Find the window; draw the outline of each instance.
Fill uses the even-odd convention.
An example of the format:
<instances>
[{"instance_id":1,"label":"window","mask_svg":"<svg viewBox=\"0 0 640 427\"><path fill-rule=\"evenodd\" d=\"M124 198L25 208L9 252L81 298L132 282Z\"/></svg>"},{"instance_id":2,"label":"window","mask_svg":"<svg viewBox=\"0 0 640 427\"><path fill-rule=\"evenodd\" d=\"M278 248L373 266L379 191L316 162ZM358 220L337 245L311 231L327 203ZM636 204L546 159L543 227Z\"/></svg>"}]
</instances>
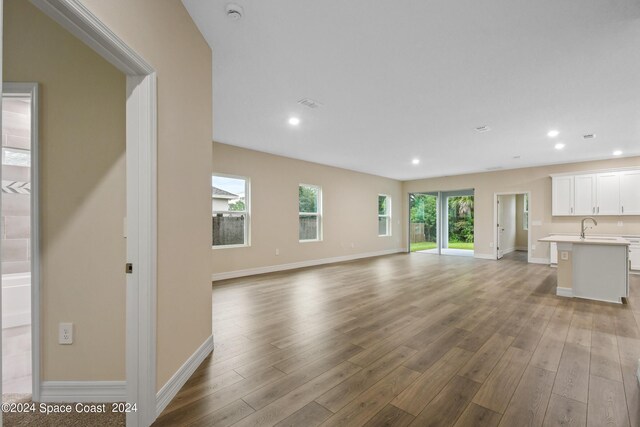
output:
<instances>
[{"instance_id":1,"label":"window","mask_svg":"<svg viewBox=\"0 0 640 427\"><path fill-rule=\"evenodd\" d=\"M29 150L13 148L2 147L2 164L5 165L16 166L31 167L31 158Z\"/></svg>"},{"instance_id":2,"label":"window","mask_svg":"<svg viewBox=\"0 0 640 427\"><path fill-rule=\"evenodd\" d=\"M224 247L249 246L249 178L214 175L212 178L212 219L213 227L212 244L214 248Z\"/></svg>"},{"instance_id":3,"label":"window","mask_svg":"<svg viewBox=\"0 0 640 427\"><path fill-rule=\"evenodd\" d=\"M391 197L389 196L380 194L378 197L378 236L391 236Z\"/></svg>"},{"instance_id":4,"label":"window","mask_svg":"<svg viewBox=\"0 0 640 427\"><path fill-rule=\"evenodd\" d=\"M317 186L299 184L299 241L317 241L322 240L321 224L322 206L321 207L322 199L321 188Z\"/></svg>"},{"instance_id":5,"label":"window","mask_svg":"<svg viewBox=\"0 0 640 427\"><path fill-rule=\"evenodd\" d=\"M529 220L529 207L528 194L524 194L523 211L523 230L528 230Z\"/></svg>"}]
</instances>

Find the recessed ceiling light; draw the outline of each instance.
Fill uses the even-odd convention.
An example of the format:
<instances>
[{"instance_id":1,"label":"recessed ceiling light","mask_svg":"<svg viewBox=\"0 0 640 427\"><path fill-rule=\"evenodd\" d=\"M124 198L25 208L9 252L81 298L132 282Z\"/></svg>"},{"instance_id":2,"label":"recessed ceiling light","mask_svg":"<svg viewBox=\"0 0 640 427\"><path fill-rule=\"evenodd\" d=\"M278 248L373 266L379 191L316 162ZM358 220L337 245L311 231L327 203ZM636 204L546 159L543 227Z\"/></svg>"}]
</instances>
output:
<instances>
[{"instance_id":1,"label":"recessed ceiling light","mask_svg":"<svg viewBox=\"0 0 640 427\"><path fill-rule=\"evenodd\" d=\"M293 126L296 126L300 124L300 119L297 117L290 117L288 121L289 124Z\"/></svg>"},{"instance_id":2,"label":"recessed ceiling light","mask_svg":"<svg viewBox=\"0 0 640 427\"><path fill-rule=\"evenodd\" d=\"M559 135L559 131L557 130L550 130L547 134L548 137L554 138L558 136Z\"/></svg>"},{"instance_id":3,"label":"recessed ceiling light","mask_svg":"<svg viewBox=\"0 0 640 427\"><path fill-rule=\"evenodd\" d=\"M615 150L613 153L614 156L619 156L623 154L624 153L620 150Z\"/></svg>"},{"instance_id":4,"label":"recessed ceiling light","mask_svg":"<svg viewBox=\"0 0 640 427\"><path fill-rule=\"evenodd\" d=\"M412 159L412 164L414 165L418 165L420 162L421 161L417 158L413 158L415 159Z\"/></svg>"},{"instance_id":5,"label":"recessed ceiling light","mask_svg":"<svg viewBox=\"0 0 640 427\"><path fill-rule=\"evenodd\" d=\"M485 126L479 126L475 128L476 131L481 133L490 131L492 129L488 126L484 125Z\"/></svg>"},{"instance_id":6,"label":"recessed ceiling light","mask_svg":"<svg viewBox=\"0 0 640 427\"><path fill-rule=\"evenodd\" d=\"M517 156L513 156L513 159L519 159L522 157L519 155L515 155Z\"/></svg>"},{"instance_id":7,"label":"recessed ceiling light","mask_svg":"<svg viewBox=\"0 0 640 427\"><path fill-rule=\"evenodd\" d=\"M557 150L562 150L565 146L565 144L563 143L559 143L555 144L554 148Z\"/></svg>"}]
</instances>

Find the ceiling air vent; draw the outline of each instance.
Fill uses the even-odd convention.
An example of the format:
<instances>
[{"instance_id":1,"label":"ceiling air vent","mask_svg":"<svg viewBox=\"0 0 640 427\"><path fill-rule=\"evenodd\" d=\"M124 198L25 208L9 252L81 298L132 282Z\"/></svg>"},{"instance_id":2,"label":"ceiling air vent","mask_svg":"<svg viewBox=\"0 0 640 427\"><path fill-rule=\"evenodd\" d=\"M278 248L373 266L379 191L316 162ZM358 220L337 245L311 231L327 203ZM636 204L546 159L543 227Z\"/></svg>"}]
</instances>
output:
<instances>
[{"instance_id":1,"label":"ceiling air vent","mask_svg":"<svg viewBox=\"0 0 640 427\"><path fill-rule=\"evenodd\" d=\"M323 105L323 104L317 101L313 100L309 98L304 98L300 100L297 103L312 109L316 109L321 106Z\"/></svg>"},{"instance_id":2,"label":"ceiling air vent","mask_svg":"<svg viewBox=\"0 0 640 427\"><path fill-rule=\"evenodd\" d=\"M479 126L475 128L476 131L480 133L487 132L491 130L492 129L488 126Z\"/></svg>"},{"instance_id":3,"label":"ceiling air vent","mask_svg":"<svg viewBox=\"0 0 640 427\"><path fill-rule=\"evenodd\" d=\"M584 136L583 134L583 139L587 140L591 139L595 139L596 138L596 134L585 134Z\"/></svg>"},{"instance_id":4,"label":"ceiling air vent","mask_svg":"<svg viewBox=\"0 0 640 427\"><path fill-rule=\"evenodd\" d=\"M503 167L501 166L496 166L492 167L486 168L487 171L494 171L503 169Z\"/></svg>"}]
</instances>

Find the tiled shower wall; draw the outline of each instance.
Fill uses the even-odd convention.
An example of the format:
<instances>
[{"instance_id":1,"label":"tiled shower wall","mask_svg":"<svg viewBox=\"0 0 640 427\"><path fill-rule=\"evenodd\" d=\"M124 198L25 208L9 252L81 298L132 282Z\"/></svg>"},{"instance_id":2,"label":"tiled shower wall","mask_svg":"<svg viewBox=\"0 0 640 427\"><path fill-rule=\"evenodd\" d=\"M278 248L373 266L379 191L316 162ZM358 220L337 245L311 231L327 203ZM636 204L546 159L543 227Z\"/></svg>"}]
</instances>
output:
<instances>
[{"instance_id":1,"label":"tiled shower wall","mask_svg":"<svg viewBox=\"0 0 640 427\"><path fill-rule=\"evenodd\" d=\"M30 183L30 167L7 165L3 160L2 169L2 210L1 214L2 228L1 242L2 246L2 274L30 272L30 194L24 194L26 191L16 192L10 188L20 186L26 188L23 183ZM30 150L30 108L29 104L20 100L4 98L2 104L2 147Z\"/></svg>"}]
</instances>

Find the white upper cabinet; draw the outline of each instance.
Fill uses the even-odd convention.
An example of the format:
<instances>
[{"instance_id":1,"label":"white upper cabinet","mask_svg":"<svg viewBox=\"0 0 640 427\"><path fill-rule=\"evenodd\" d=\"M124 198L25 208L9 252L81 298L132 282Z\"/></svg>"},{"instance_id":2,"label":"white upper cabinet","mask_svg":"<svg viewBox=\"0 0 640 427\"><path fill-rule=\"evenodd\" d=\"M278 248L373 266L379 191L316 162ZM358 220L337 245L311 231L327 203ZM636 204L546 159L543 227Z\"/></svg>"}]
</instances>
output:
<instances>
[{"instance_id":1,"label":"white upper cabinet","mask_svg":"<svg viewBox=\"0 0 640 427\"><path fill-rule=\"evenodd\" d=\"M596 175L592 174L588 175L577 175L574 179L574 214L579 215L592 215L596 214Z\"/></svg>"},{"instance_id":2,"label":"white upper cabinet","mask_svg":"<svg viewBox=\"0 0 640 427\"><path fill-rule=\"evenodd\" d=\"M621 213L625 215L640 215L640 170L636 170L632 171L620 172L620 189Z\"/></svg>"},{"instance_id":3,"label":"white upper cabinet","mask_svg":"<svg viewBox=\"0 0 640 427\"><path fill-rule=\"evenodd\" d=\"M552 182L552 215L560 216L563 215L574 215L574 176L562 176L560 177L553 177Z\"/></svg>"},{"instance_id":4,"label":"white upper cabinet","mask_svg":"<svg viewBox=\"0 0 640 427\"><path fill-rule=\"evenodd\" d=\"M552 215L557 216L624 215L640 215L640 169L622 169L624 170L597 171L572 175L565 174L552 176Z\"/></svg>"},{"instance_id":5,"label":"white upper cabinet","mask_svg":"<svg viewBox=\"0 0 640 427\"><path fill-rule=\"evenodd\" d=\"M597 192L596 215L621 215L620 196L620 172L598 173L596 178L597 184Z\"/></svg>"}]
</instances>

